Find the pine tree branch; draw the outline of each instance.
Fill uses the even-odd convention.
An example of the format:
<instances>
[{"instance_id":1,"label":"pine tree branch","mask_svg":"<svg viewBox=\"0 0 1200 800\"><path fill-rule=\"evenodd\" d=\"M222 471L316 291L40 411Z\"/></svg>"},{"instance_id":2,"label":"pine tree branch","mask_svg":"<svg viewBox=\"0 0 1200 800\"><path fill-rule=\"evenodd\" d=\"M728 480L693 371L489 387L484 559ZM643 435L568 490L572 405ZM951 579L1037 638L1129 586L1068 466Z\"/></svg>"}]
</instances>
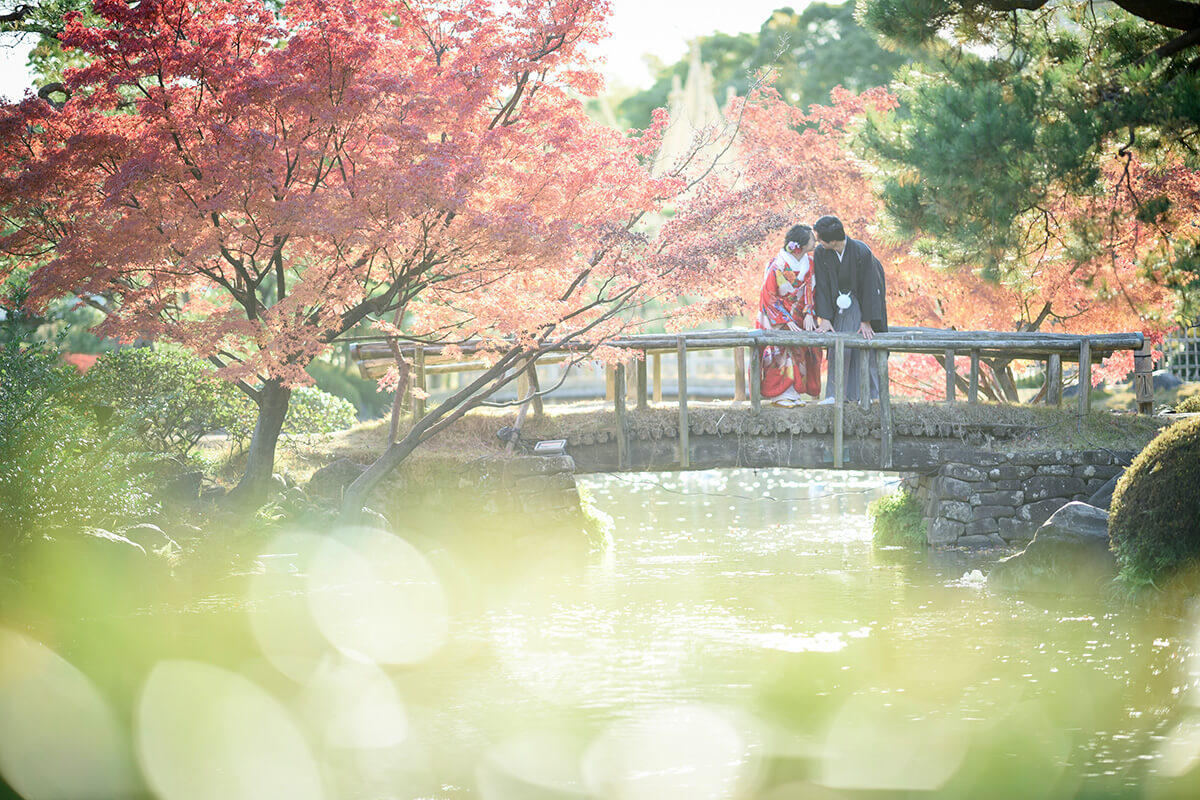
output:
<instances>
[{"instance_id":1,"label":"pine tree branch","mask_svg":"<svg viewBox=\"0 0 1200 800\"><path fill-rule=\"evenodd\" d=\"M1114 4L1133 15L1151 22L1170 28L1187 31L1200 27L1200 5L1180 0L1113 0Z\"/></svg>"}]
</instances>

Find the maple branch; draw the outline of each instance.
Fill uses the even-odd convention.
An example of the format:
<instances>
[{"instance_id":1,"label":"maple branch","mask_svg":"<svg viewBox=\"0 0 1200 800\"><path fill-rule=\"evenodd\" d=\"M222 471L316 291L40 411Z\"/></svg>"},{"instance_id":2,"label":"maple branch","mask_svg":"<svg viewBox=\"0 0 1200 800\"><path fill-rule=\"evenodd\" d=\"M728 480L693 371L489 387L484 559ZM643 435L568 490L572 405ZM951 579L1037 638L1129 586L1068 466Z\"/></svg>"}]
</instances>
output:
<instances>
[{"instance_id":1,"label":"maple branch","mask_svg":"<svg viewBox=\"0 0 1200 800\"><path fill-rule=\"evenodd\" d=\"M286 282L282 256L282 250L288 238L288 234L283 235L275 234L274 239L272 259L275 265L275 269L277 286L277 296L280 301L286 296Z\"/></svg>"},{"instance_id":2,"label":"maple branch","mask_svg":"<svg viewBox=\"0 0 1200 800\"><path fill-rule=\"evenodd\" d=\"M231 382L257 403L261 400L262 391L253 387L243 379L236 379ZM208 360L220 369L224 368L229 365L224 362L216 355L208 356ZM231 356L228 356L242 363L240 359Z\"/></svg>"},{"instance_id":3,"label":"maple branch","mask_svg":"<svg viewBox=\"0 0 1200 800\"><path fill-rule=\"evenodd\" d=\"M70 98L71 94L69 89L62 82L52 82L39 88L37 92L37 96L49 103L57 109L62 109ZM57 101L51 98L56 94L60 94L64 95L63 100Z\"/></svg>"}]
</instances>

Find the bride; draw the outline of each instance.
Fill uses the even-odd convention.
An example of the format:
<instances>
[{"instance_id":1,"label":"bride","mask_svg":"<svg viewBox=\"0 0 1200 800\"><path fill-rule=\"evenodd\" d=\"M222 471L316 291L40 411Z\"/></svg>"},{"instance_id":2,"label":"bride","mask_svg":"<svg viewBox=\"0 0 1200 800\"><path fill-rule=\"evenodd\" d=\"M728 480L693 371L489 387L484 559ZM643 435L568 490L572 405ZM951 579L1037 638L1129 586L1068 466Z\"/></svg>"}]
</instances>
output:
<instances>
[{"instance_id":1,"label":"bride","mask_svg":"<svg viewBox=\"0 0 1200 800\"><path fill-rule=\"evenodd\" d=\"M783 248L766 266L760 296L760 308L755 328L768 330L814 331L817 325L814 310L814 276L811 256L816 244L812 229L808 225L797 224L787 231ZM761 395L781 407L793 407L804 404L804 393L817 398L820 392L820 358L818 348L768 346L763 349L761 361Z\"/></svg>"}]
</instances>

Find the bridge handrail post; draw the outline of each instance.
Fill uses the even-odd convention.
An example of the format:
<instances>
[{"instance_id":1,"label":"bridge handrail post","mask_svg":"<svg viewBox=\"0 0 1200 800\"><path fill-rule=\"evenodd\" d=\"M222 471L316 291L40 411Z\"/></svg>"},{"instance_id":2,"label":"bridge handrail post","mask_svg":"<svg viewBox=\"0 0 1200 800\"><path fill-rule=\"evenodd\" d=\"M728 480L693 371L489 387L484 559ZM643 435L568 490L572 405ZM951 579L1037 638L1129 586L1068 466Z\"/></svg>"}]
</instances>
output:
<instances>
[{"instance_id":1,"label":"bridge handrail post","mask_svg":"<svg viewBox=\"0 0 1200 800\"><path fill-rule=\"evenodd\" d=\"M1147 341L1140 350L1134 351L1134 377L1135 399L1138 414L1151 414L1153 410L1153 353L1152 346Z\"/></svg>"},{"instance_id":2,"label":"bridge handrail post","mask_svg":"<svg viewBox=\"0 0 1200 800\"><path fill-rule=\"evenodd\" d=\"M945 401L947 405L953 405L955 401L957 373L956 370L956 351L951 348L946 348L944 355L944 363L946 379Z\"/></svg>"},{"instance_id":3,"label":"bridge handrail post","mask_svg":"<svg viewBox=\"0 0 1200 800\"><path fill-rule=\"evenodd\" d=\"M541 394L540 383L536 369L537 356L530 359L528 370L529 380L534 393L533 400L533 410L535 417L540 417L544 415L544 400Z\"/></svg>"},{"instance_id":4,"label":"bridge handrail post","mask_svg":"<svg viewBox=\"0 0 1200 800\"><path fill-rule=\"evenodd\" d=\"M1046 402L1047 406L1061 407L1063 396L1062 373L1062 355L1058 353L1053 353L1048 356L1045 380L1046 384Z\"/></svg>"},{"instance_id":5,"label":"bridge handrail post","mask_svg":"<svg viewBox=\"0 0 1200 800\"><path fill-rule=\"evenodd\" d=\"M640 350L641 357L636 360L636 402L638 410L646 410L648 407L648 381L646 357L646 350Z\"/></svg>"},{"instance_id":6,"label":"bridge handrail post","mask_svg":"<svg viewBox=\"0 0 1200 800\"><path fill-rule=\"evenodd\" d=\"M1085 415L1090 412L1091 405L1090 401L1091 379L1091 351L1089 338L1085 336L1080 339L1079 352L1079 415Z\"/></svg>"},{"instance_id":7,"label":"bridge handrail post","mask_svg":"<svg viewBox=\"0 0 1200 800\"><path fill-rule=\"evenodd\" d=\"M887 469L893 466L893 422L890 404L890 391L888 361L890 351L883 349L878 351L877 360L879 391L880 445L880 469Z\"/></svg>"},{"instance_id":8,"label":"bridge handrail post","mask_svg":"<svg viewBox=\"0 0 1200 800\"><path fill-rule=\"evenodd\" d=\"M626 394L626 405L635 404L638 390L637 383L636 356L636 351L626 351L634 354L633 364L628 360L622 362L625 367L625 380L622 386Z\"/></svg>"},{"instance_id":9,"label":"bridge handrail post","mask_svg":"<svg viewBox=\"0 0 1200 800\"><path fill-rule=\"evenodd\" d=\"M755 339L750 347L751 356L750 377L750 402L753 413L761 412L762 396L762 348L758 341L758 337L753 335Z\"/></svg>"},{"instance_id":10,"label":"bridge handrail post","mask_svg":"<svg viewBox=\"0 0 1200 800\"><path fill-rule=\"evenodd\" d=\"M972 349L970 352L970 366L968 386L968 404L978 404L980 365L980 353L978 349Z\"/></svg>"},{"instance_id":11,"label":"bridge handrail post","mask_svg":"<svg viewBox=\"0 0 1200 800\"><path fill-rule=\"evenodd\" d=\"M858 358L858 388L860 409L868 412L870 404L870 364L873 359L873 350L866 348L854 348Z\"/></svg>"},{"instance_id":12,"label":"bridge handrail post","mask_svg":"<svg viewBox=\"0 0 1200 800\"><path fill-rule=\"evenodd\" d=\"M844 409L846 390L845 339L839 335L835 342L834 353L834 387L835 391L833 435L834 437L833 452L834 467L839 468L843 467Z\"/></svg>"},{"instance_id":13,"label":"bridge handrail post","mask_svg":"<svg viewBox=\"0 0 1200 800\"><path fill-rule=\"evenodd\" d=\"M679 446L680 450L679 463L681 468L686 470L690 465L688 416L687 395L687 347L686 338L681 335L677 340L677 356L678 370L677 389L679 409Z\"/></svg>"},{"instance_id":14,"label":"bridge handrail post","mask_svg":"<svg viewBox=\"0 0 1200 800\"><path fill-rule=\"evenodd\" d=\"M662 402L663 398L662 373L662 361L661 354L656 352L652 355L653 384L654 382L653 397L654 403Z\"/></svg>"},{"instance_id":15,"label":"bridge handrail post","mask_svg":"<svg viewBox=\"0 0 1200 800\"><path fill-rule=\"evenodd\" d=\"M614 408L616 420L616 431L618 458L618 467L622 469L629 467L629 455L628 422L626 412L625 364L620 362L614 367L616 391L614 395Z\"/></svg>"},{"instance_id":16,"label":"bridge handrail post","mask_svg":"<svg viewBox=\"0 0 1200 800\"><path fill-rule=\"evenodd\" d=\"M735 375L734 396L735 402L740 401L745 401L747 398L746 387L746 370L745 347L733 347L734 361L734 371Z\"/></svg>"}]
</instances>

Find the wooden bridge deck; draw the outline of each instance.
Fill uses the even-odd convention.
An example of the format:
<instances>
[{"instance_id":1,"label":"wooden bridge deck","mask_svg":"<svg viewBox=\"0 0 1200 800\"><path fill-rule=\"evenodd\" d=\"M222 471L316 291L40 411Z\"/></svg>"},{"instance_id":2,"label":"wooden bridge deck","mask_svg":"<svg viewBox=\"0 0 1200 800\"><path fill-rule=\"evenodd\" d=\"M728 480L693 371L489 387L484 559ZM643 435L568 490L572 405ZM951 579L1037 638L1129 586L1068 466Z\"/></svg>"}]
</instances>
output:
<instances>
[{"instance_id":1,"label":"wooden bridge deck","mask_svg":"<svg viewBox=\"0 0 1200 800\"><path fill-rule=\"evenodd\" d=\"M999 438L1000 430L982 418L970 429L953 426L938 438L911 436L917 421L906 421L890 397L889 356L893 353L924 353L939 356L946 373L945 404L959 404L957 356L968 357L965 404L979 409L980 366L986 359L1044 361L1046 380L1043 395L1048 406L1063 406L1063 362L1078 362L1078 416L1090 413L1091 364L1121 350L1135 350L1135 387L1139 412L1148 413L1152 395L1151 358L1141 333L1076 335L895 328L868 341L856 335L733 329L632 336L604 342L604 346L629 351L630 361L608 365L612 411L611 430L591 441L572 442L581 471L637 469L692 469L710 466L807 466L915 470L945 459L937 448ZM836 403L793 410L764 407L759 384L761 351L766 346L828 347ZM415 417L423 415L426 376L434 373L488 369L471 343L456 347L456 360L442 364L442 346L394 340L355 342L351 352L366 377L400 362L418 389L409 401ZM698 350L734 350L735 401L743 404L744 412L727 403L724 421L715 422L711 431L692 422L698 406L689 399L687 353ZM586 363L597 344L577 341L547 342L512 349L521 356L497 385L515 379L522 402L515 427L519 436L528 410L540 413L542 399L554 390L539 388L535 366L552 361ZM878 402L868 401L868 369L859 369L859 405L846 403L846 351L876 351L880 392ZM678 393L669 408L650 409L651 400L662 400L661 356L676 356ZM643 427L641 422L652 417L661 422Z\"/></svg>"}]
</instances>

